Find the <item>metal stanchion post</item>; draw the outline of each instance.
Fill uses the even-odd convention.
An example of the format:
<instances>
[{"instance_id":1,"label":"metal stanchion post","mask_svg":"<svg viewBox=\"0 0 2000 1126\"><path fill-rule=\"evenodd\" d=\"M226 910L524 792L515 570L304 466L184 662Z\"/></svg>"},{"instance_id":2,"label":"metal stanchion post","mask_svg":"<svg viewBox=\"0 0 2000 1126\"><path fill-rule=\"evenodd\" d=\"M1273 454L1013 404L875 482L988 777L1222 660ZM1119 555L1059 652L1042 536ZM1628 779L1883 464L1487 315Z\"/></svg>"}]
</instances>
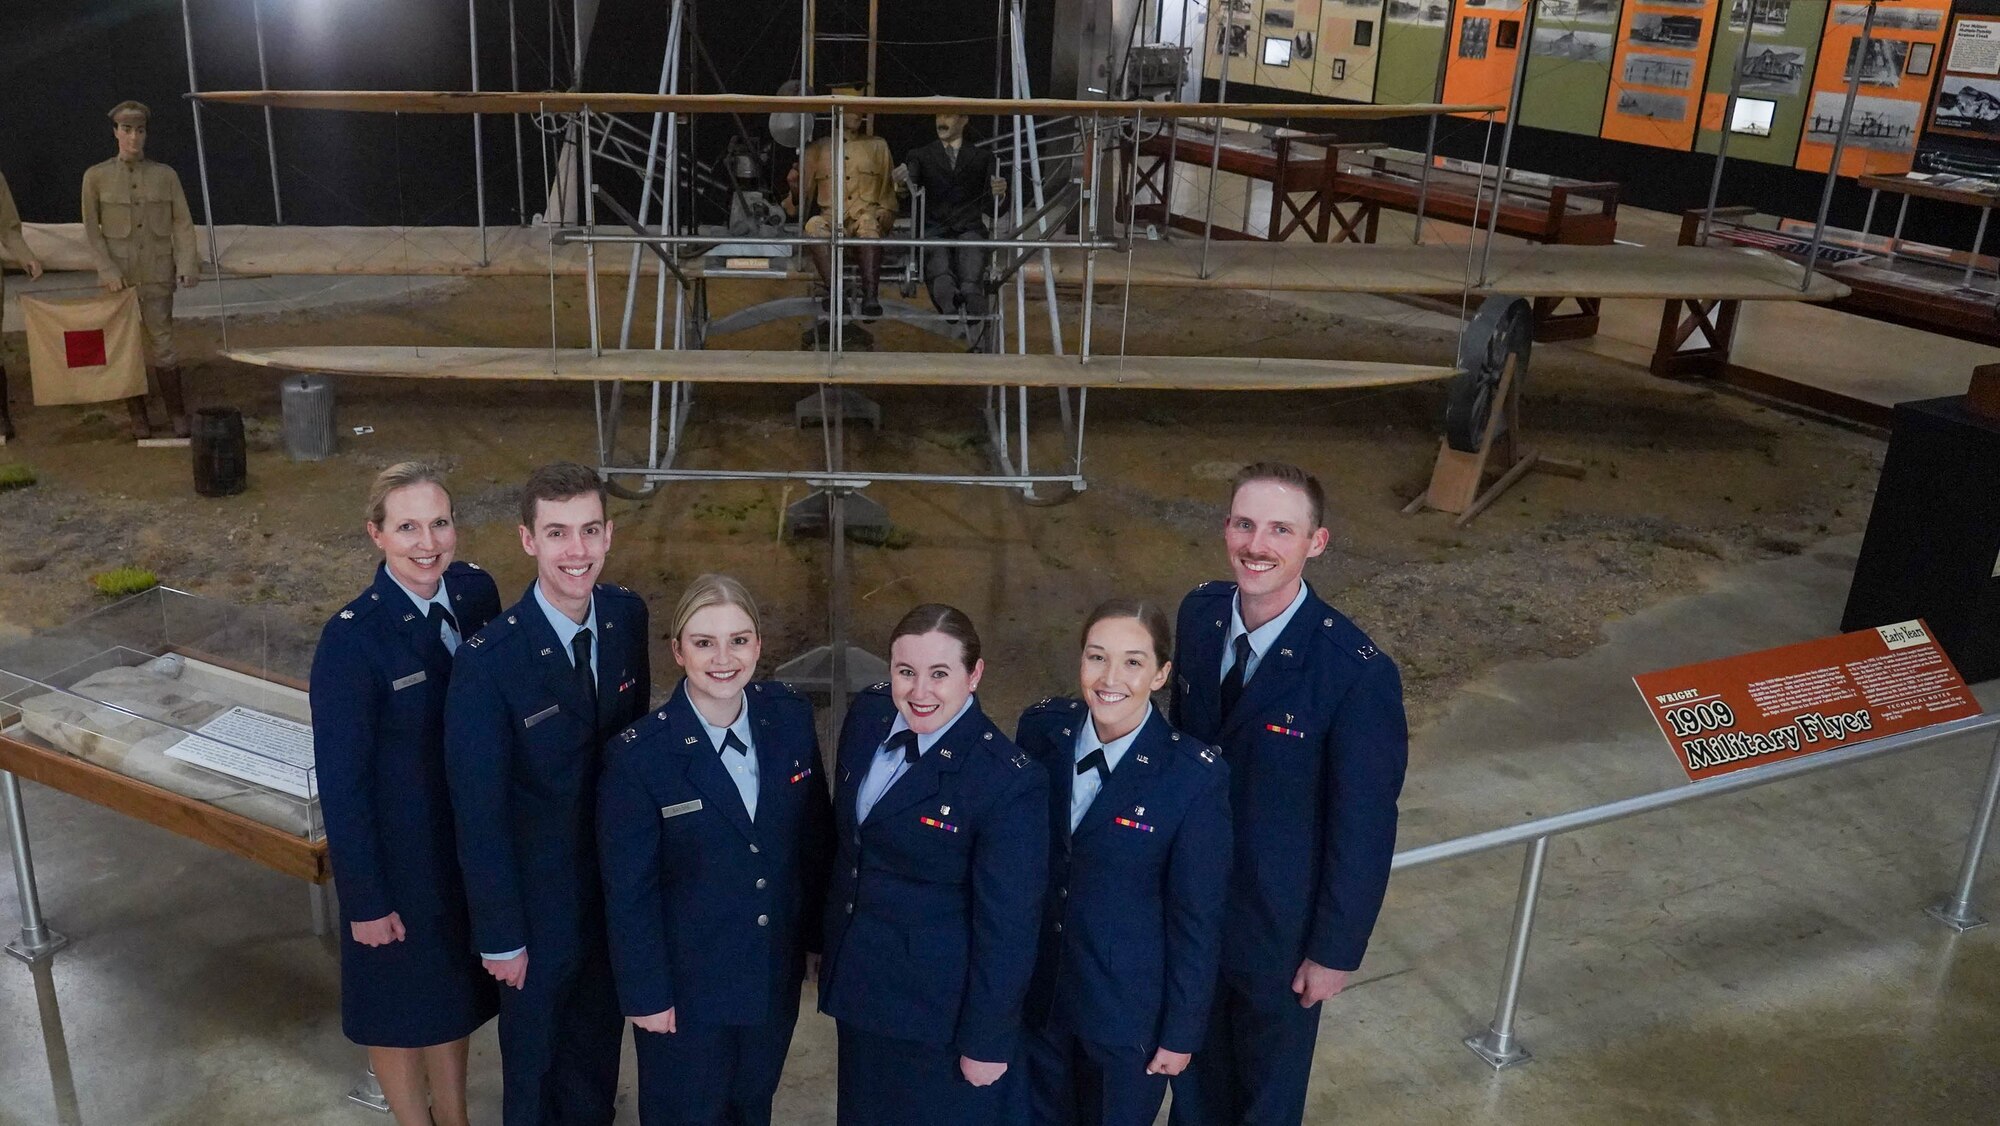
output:
<instances>
[{"instance_id":1,"label":"metal stanchion post","mask_svg":"<svg viewBox=\"0 0 2000 1126\"><path fill-rule=\"evenodd\" d=\"M0 802L5 808L14 873L22 921L18 939L5 947L8 954L31 966L46 960L69 943L66 937L49 929L41 913L18 777L10 771L0 771Z\"/></svg>"},{"instance_id":2,"label":"metal stanchion post","mask_svg":"<svg viewBox=\"0 0 2000 1126\"><path fill-rule=\"evenodd\" d=\"M1989 921L1972 909L1972 891L1995 815L1996 801L2000 801L2000 741L1997 741L1973 827L1968 839L1957 888L1951 898L1926 909L1926 913L1959 933L1985 925Z\"/></svg>"},{"instance_id":3,"label":"metal stanchion post","mask_svg":"<svg viewBox=\"0 0 2000 1126\"><path fill-rule=\"evenodd\" d=\"M379 1112L388 1113L390 1109L386 1097L381 1088L374 1070L371 1065L346 1096L350 1101Z\"/></svg>"},{"instance_id":4,"label":"metal stanchion post","mask_svg":"<svg viewBox=\"0 0 2000 1126\"><path fill-rule=\"evenodd\" d=\"M1486 1031L1464 1038L1465 1045L1497 1071L1526 1062L1532 1055L1515 1037L1514 1024L1525 963L1549 839L1542 835L1531 842L1525 860L1504 976L1493 1020Z\"/></svg>"},{"instance_id":5,"label":"metal stanchion post","mask_svg":"<svg viewBox=\"0 0 2000 1126\"><path fill-rule=\"evenodd\" d=\"M1854 107L1858 97L1862 74L1866 66L1879 0L1869 0L1861 33L1853 48L1855 62L1840 118L1836 126L1836 136L1800 287L1801 292L1808 291L1816 270L1818 251L1822 245Z\"/></svg>"}]
</instances>

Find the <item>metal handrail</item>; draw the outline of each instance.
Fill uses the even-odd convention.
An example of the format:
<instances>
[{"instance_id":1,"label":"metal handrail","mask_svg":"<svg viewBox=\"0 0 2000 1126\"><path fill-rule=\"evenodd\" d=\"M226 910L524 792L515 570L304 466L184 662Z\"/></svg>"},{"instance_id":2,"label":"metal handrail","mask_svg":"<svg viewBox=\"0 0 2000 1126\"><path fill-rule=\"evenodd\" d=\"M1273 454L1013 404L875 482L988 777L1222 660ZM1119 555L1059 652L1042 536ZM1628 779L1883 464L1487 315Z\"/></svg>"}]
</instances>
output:
<instances>
[{"instance_id":1,"label":"metal handrail","mask_svg":"<svg viewBox=\"0 0 2000 1126\"><path fill-rule=\"evenodd\" d=\"M1523 844L1527 846L1505 966L1493 1020L1485 1030L1463 1038L1466 1046L1498 1071L1532 1058L1514 1034L1514 1023L1549 840L1555 836L1666 808L1683 805L1804 775L1986 732L2000 733L2000 713L1974 716L1754 768L1401 851L1392 858L1391 871L1403 871ZM1943 902L1927 907L1925 913L1956 930L1965 931L1986 923L1972 908L1972 890L2000 800L2000 738L1996 738L1986 781L1973 821L1954 894Z\"/></svg>"}]
</instances>

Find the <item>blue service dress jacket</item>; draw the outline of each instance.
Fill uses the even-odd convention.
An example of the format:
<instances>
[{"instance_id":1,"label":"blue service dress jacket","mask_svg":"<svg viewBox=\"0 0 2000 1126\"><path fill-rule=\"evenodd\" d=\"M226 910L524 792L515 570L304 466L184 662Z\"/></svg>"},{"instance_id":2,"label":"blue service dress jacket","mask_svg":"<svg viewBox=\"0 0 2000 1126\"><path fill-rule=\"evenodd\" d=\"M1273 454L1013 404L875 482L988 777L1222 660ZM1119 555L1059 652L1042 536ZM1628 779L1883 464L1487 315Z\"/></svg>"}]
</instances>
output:
<instances>
[{"instance_id":1,"label":"blue service dress jacket","mask_svg":"<svg viewBox=\"0 0 2000 1126\"><path fill-rule=\"evenodd\" d=\"M838 847L826 907L819 1008L835 1019L876 1035L940 1046L975 1060L1004 1063L1015 1058L1025 994L1034 964L1048 850L1046 774L996 728L975 702L880 799L865 822L856 822L856 799L878 748L890 733L896 713L886 682L857 694L841 735L834 792Z\"/></svg>"},{"instance_id":2,"label":"blue service dress jacket","mask_svg":"<svg viewBox=\"0 0 2000 1126\"><path fill-rule=\"evenodd\" d=\"M1220 746L1230 771L1234 832L1234 871L1225 918L1222 965L1226 973L1289 983L1303 958L1340 971L1358 968L1384 899L1395 842L1398 800L1407 765L1408 737L1401 682L1396 666L1360 629L1311 591L1260 661L1231 715L1221 715L1219 687L1235 584L1211 581L1186 596L1178 613L1172 719L1181 732Z\"/></svg>"},{"instance_id":3,"label":"blue service dress jacket","mask_svg":"<svg viewBox=\"0 0 2000 1126\"><path fill-rule=\"evenodd\" d=\"M1032 1027L1056 1023L1086 1040L1123 1048L1193 1053L1203 1042L1219 968L1222 916L1231 866L1230 773L1216 750L1175 730L1156 709L1071 831L1077 733L1092 717L1081 700L1057 698L1034 705L1022 716L1015 741L1047 770L1050 786L1051 875L1043 916L1040 951L1026 1009Z\"/></svg>"},{"instance_id":4,"label":"blue service dress jacket","mask_svg":"<svg viewBox=\"0 0 2000 1126\"><path fill-rule=\"evenodd\" d=\"M551 970L580 956L585 934L601 934L601 888L594 823L604 740L644 714L650 693L647 610L644 600L622 587L599 583L594 594L597 689L594 707L575 675L569 650L560 643L531 590L461 646L446 710L446 756L476 949L489 954L528 948L531 963Z\"/></svg>"},{"instance_id":5,"label":"blue service dress jacket","mask_svg":"<svg viewBox=\"0 0 2000 1126\"><path fill-rule=\"evenodd\" d=\"M810 703L781 682L765 681L749 684L744 694L759 772L755 821L696 715L684 681L663 705L612 739L599 792L598 829L611 954L622 1012L643 1017L675 1008L678 1021L721 1025L759 1025L796 1009L807 953L819 953L823 903L833 848L831 810Z\"/></svg>"},{"instance_id":6,"label":"blue service dress jacket","mask_svg":"<svg viewBox=\"0 0 2000 1126\"><path fill-rule=\"evenodd\" d=\"M343 1026L350 1040L379 1047L422 1047L465 1037L494 1014L497 1005L491 979L481 970L471 946L444 761L444 711L455 663L437 630L379 564L373 585L327 620L314 656L310 684L319 792L343 923L374 921L396 912L408 932L404 941L371 948L356 943L348 926L341 927ZM467 638L500 611L498 592L492 578L471 564L454 562L441 579L461 636Z\"/></svg>"}]
</instances>

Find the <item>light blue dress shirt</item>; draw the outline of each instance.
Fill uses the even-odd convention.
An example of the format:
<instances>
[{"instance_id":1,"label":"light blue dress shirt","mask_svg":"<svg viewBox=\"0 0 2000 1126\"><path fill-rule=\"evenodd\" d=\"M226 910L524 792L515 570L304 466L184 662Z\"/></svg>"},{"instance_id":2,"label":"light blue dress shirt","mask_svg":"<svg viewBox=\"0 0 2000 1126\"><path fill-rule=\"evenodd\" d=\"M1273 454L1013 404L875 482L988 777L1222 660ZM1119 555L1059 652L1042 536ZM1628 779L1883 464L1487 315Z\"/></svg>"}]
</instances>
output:
<instances>
[{"instance_id":1,"label":"light blue dress shirt","mask_svg":"<svg viewBox=\"0 0 2000 1126\"><path fill-rule=\"evenodd\" d=\"M750 734L747 700L741 702L739 712L735 720L725 727L714 726L696 709L695 714L711 746L715 749L741 796L751 821L755 820L760 789L760 776L755 744ZM741 751L722 749L725 735L732 731L745 748Z\"/></svg>"},{"instance_id":2,"label":"light blue dress shirt","mask_svg":"<svg viewBox=\"0 0 2000 1126\"><path fill-rule=\"evenodd\" d=\"M594 594L584 623L575 622L548 601L537 580L533 587L533 596L556 634L564 653L573 661L572 639L585 628L592 629L591 672L594 684L597 679L601 635L595 626ZM480 952L482 958L499 961L509 960L525 952L526 946L507 953Z\"/></svg>"},{"instance_id":3,"label":"light blue dress shirt","mask_svg":"<svg viewBox=\"0 0 2000 1126\"><path fill-rule=\"evenodd\" d=\"M457 617L449 603L445 583L440 579L436 593L429 599L422 598L409 589L393 572L385 567L385 572L396 586L412 599L420 617L427 617L431 606L436 605L451 615L451 619L441 623L440 630L441 639L448 652L454 655L460 643L460 635L450 622Z\"/></svg>"},{"instance_id":4,"label":"light blue dress shirt","mask_svg":"<svg viewBox=\"0 0 2000 1126\"><path fill-rule=\"evenodd\" d=\"M1224 645L1218 681L1226 679L1235 662L1235 639L1247 632L1252 653L1244 670L1243 683L1247 685L1256 672L1264 655L1303 604L1307 593L1307 585L1301 580L1298 592L1287 608L1278 615L1255 630L1247 630L1241 615L1241 592L1233 596L1229 631Z\"/></svg>"},{"instance_id":5,"label":"light blue dress shirt","mask_svg":"<svg viewBox=\"0 0 2000 1126\"><path fill-rule=\"evenodd\" d=\"M1100 742L1093 720L1086 719L1078 731L1074 748L1074 759L1078 764L1093 750L1102 748L1107 765L1107 772L1115 769L1152 716L1153 706L1149 703L1138 726L1123 736L1106 743ZM1071 827L1073 833L1102 788L1103 780L1096 769L1073 775Z\"/></svg>"},{"instance_id":6,"label":"light blue dress shirt","mask_svg":"<svg viewBox=\"0 0 2000 1126\"><path fill-rule=\"evenodd\" d=\"M533 588L533 596L556 634L562 652L574 663L573 638L584 629L592 630L590 663L593 683L598 683L599 657L602 646L602 633L596 626L594 594L591 598L585 621L576 623L549 602L537 581Z\"/></svg>"},{"instance_id":7,"label":"light blue dress shirt","mask_svg":"<svg viewBox=\"0 0 2000 1126\"><path fill-rule=\"evenodd\" d=\"M878 747L869 771L857 793L856 808L856 823L864 822L882 797L907 770L909 764L899 750L890 751L887 741L901 731L909 730L909 726L899 712L888 735ZM974 704L976 697L969 695L951 721L930 734L919 734L917 748L920 757L928 753L932 747L947 734Z\"/></svg>"}]
</instances>

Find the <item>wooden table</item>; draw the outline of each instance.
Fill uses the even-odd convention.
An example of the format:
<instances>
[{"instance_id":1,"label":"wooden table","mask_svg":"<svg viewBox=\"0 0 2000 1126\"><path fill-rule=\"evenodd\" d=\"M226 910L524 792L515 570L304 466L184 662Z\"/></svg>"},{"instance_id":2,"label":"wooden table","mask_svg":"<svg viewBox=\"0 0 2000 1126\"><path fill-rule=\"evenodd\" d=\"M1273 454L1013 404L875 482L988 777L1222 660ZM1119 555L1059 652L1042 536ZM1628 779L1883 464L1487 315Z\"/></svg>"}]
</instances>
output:
<instances>
[{"instance_id":1,"label":"wooden table","mask_svg":"<svg viewBox=\"0 0 2000 1126\"><path fill-rule=\"evenodd\" d=\"M1971 285L1992 211L2000 202L2000 185L1986 191L1936 183L1910 175L1864 175L1857 181L1871 193L1861 233L1865 237L1869 235L1880 194L1885 191L1901 196L1894 231L1891 237L1887 258L1892 266L1902 246L1902 234L1910 200L1914 197L1980 208L1980 219L1964 274L1963 285Z\"/></svg>"},{"instance_id":2,"label":"wooden table","mask_svg":"<svg viewBox=\"0 0 2000 1126\"><path fill-rule=\"evenodd\" d=\"M1330 188L1339 150L1344 147L1332 135L1283 132L1272 138L1246 130L1221 128L1219 154L1216 150L1218 134L1214 128L1163 122L1156 133L1140 142L1123 141L1119 199L1132 201L1134 218L1198 233L1211 228L1205 217L1174 214L1171 195L1175 169L1181 164L1207 169L1213 162L1217 170L1272 185L1272 197L1264 237L1242 229L1213 225L1214 238L1237 240L1265 238L1279 242L1302 228L1314 242L1328 242L1335 216Z\"/></svg>"}]
</instances>

